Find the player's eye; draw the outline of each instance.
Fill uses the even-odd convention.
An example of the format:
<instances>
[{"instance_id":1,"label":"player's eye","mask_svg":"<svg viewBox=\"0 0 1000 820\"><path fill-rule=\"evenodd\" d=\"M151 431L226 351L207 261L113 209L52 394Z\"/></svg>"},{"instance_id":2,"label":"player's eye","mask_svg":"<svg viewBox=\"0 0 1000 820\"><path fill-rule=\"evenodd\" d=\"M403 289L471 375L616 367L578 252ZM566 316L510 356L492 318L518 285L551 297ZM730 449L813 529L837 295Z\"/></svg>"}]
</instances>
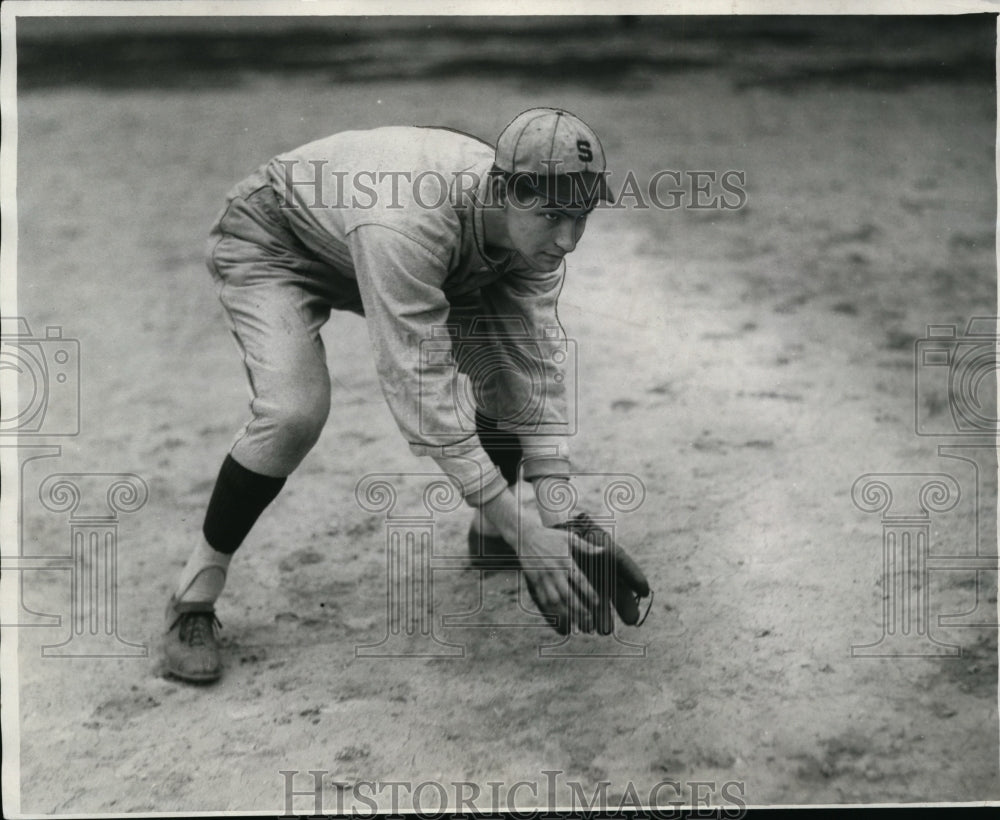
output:
<instances>
[{"instance_id":1,"label":"player's eye","mask_svg":"<svg viewBox=\"0 0 1000 820\"><path fill-rule=\"evenodd\" d=\"M558 213L548 212L544 212L542 215L548 223L554 224L558 223L562 219L562 215Z\"/></svg>"}]
</instances>

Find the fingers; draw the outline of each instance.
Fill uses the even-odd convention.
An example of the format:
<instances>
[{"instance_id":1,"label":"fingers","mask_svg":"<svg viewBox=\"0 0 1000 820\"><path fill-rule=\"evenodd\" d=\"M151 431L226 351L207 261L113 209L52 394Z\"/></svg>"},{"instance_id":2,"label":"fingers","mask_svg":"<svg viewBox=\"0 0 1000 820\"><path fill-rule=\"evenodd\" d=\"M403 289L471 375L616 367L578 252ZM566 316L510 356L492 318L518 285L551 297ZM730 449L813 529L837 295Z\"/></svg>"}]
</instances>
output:
<instances>
[{"instance_id":1,"label":"fingers","mask_svg":"<svg viewBox=\"0 0 1000 820\"><path fill-rule=\"evenodd\" d=\"M574 566L568 574L558 570L554 571L549 574L551 592L561 621L565 627L564 633L570 632L570 626L574 625L583 632L592 632L594 627L592 613L595 606L587 595L588 591L592 596L592 591L581 573Z\"/></svg>"},{"instance_id":2,"label":"fingers","mask_svg":"<svg viewBox=\"0 0 1000 820\"><path fill-rule=\"evenodd\" d=\"M547 617L552 617L556 619L554 624L549 624L560 634L568 634L568 621L559 615L558 599L543 578L536 577L533 572L525 571L522 574L531 597L539 611Z\"/></svg>"},{"instance_id":3,"label":"fingers","mask_svg":"<svg viewBox=\"0 0 1000 820\"><path fill-rule=\"evenodd\" d=\"M593 606L588 603L586 598L579 592L578 585L581 578L574 578L571 571L566 588L565 599L565 610L567 614L569 624L575 624L579 630L590 634L594 629ZM582 583L586 584L585 578Z\"/></svg>"},{"instance_id":4,"label":"fingers","mask_svg":"<svg viewBox=\"0 0 1000 820\"><path fill-rule=\"evenodd\" d=\"M525 567L524 571L530 592L537 606L543 613L557 618L556 630L561 634L568 634L574 625L582 632L590 633L596 631L606 635L613 627L613 616L610 610L610 590L595 589L594 580L589 577L592 564L606 562L606 555L590 557L593 547L584 540L570 533L569 540L571 560L560 565L544 567ZM567 533L559 537L549 529L537 534L538 542L529 542L529 552L554 557L567 554ZM608 575L607 571L595 573L598 583Z\"/></svg>"},{"instance_id":5,"label":"fingers","mask_svg":"<svg viewBox=\"0 0 1000 820\"><path fill-rule=\"evenodd\" d=\"M603 599L595 615L595 630L602 635L608 635L613 633L615 626L614 611L612 603L609 599Z\"/></svg>"},{"instance_id":6,"label":"fingers","mask_svg":"<svg viewBox=\"0 0 1000 820\"><path fill-rule=\"evenodd\" d=\"M573 563L568 572L556 570L549 575L553 580L551 588L559 610L565 617L567 626L574 625L583 632L590 633L603 626L603 620L597 617L601 608L601 600L582 571Z\"/></svg>"},{"instance_id":7,"label":"fingers","mask_svg":"<svg viewBox=\"0 0 1000 820\"><path fill-rule=\"evenodd\" d=\"M570 581L567 577L565 570L526 570L524 574L532 597L539 610L545 615L554 617L558 620L554 627L561 635L569 634L572 625L585 632L594 632L593 604L587 602L586 593L578 593L576 587L581 583L590 589L582 575Z\"/></svg>"},{"instance_id":8,"label":"fingers","mask_svg":"<svg viewBox=\"0 0 1000 820\"><path fill-rule=\"evenodd\" d=\"M610 596L602 593L596 589L586 574L581 570L574 568L570 575L570 584L576 595L577 605L585 608L588 621L588 627L585 631L590 632L594 631L603 635L611 634L614 628L614 618Z\"/></svg>"},{"instance_id":9,"label":"fingers","mask_svg":"<svg viewBox=\"0 0 1000 820\"><path fill-rule=\"evenodd\" d=\"M554 566L525 569L530 591L539 609L545 614L558 619L554 627L562 635L568 635L574 625L582 632L597 632L604 636L614 631L615 612L625 625L638 625L640 618L639 601L650 594L648 581L634 560L621 547L596 546L592 541L569 533L570 561ZM543 536L539 538L535 555L553 557L562 554L555 543ZM562 550L567 547L564 540Z\"/></svg>"},{"instance_id":10,"label":"fingers","mask_svg":"<svg viewBox=\"0 0 1000 820\"><path fill-rule=\"evenodd\" d=\"M571 566L568 574L569 590L585 609L592 611L597 609L600 603L600 598L581 568L574 562Z\"/></svg>"}]
</instances>

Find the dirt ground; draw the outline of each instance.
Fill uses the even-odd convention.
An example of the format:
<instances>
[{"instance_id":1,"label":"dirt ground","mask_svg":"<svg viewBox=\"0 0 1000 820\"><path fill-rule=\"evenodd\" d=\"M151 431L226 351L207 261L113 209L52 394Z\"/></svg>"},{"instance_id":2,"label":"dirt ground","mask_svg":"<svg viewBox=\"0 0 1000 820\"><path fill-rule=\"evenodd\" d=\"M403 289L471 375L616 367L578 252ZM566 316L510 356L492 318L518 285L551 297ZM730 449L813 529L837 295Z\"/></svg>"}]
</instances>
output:
<instances>
[{"instance_id":1,"label":"dirt ground","mask_svg":"<svg viewBox=\"0 0 1000 820\"><path fill-rule=\"evenodd\" d=\"M976 437L915 435L914 414L933 431L953 432L946 385L914 396L916 344L931 326L996 315L995 92L991 74L934 72L964 46L931 27L881 52L927 63L926 73L872 64L859 73L849 51L819 51L826 40L685 40L702 65L643 64L609 82L486 71L437 76L339 78L303 71L174 84L80 81L25 83L18 101L18 310L37 336L52 324L80 343L81 433L58 441L59 457L24 462L22 555L68 553L69 518L41 507L36 487L51 472L135 473L149 486L148 503L118 519L117 609L120 638L149 647L149 657L44 658L39 648L66 641L69 624L3 631L18 643L18 691L20 811L30 814L286 810L286 770L298 791L312 790L309 769L322 771L323 809L357 804L364 781L453 782L534 784L544 805L547 770L560 772L557 804L566 805L574 781L590 796L603 780L614 806L632 786L643 802L656 784L675 780L686 804L697 781L712 803L780 804L998 800L996 572L938 566L923 586L936 641L961 647L961 657L853 657L851 646L876 643L883 632L882 517L852 503L852 486L863 474L946 473L962 488L953 510L930 513L930 551L937 557L996 553L996 457L987 445L939 454L938 445L984 442ZM205 233L229 186L276 152L334 131L388 124L442 124L492 138L520 109L551 103L579 113L601 134L613 168L646 181L657 169L743 170L747 204L738 210L621 209L596 212L570 265L559 314L578 351L580 429L572 448L583 472L634 474L646 489L643 504L617 521L619 537L645 569L657 594L647 622L612 639L574 637L575 657L551 657L538 649L557 640L516 608L516 577L455 570L434 573L435 635L465 648L463 657L368 658L355 653L386 636L386 519L359 506L354 487L368 473L399 474L400 506L417 504L434 465L409 454L380 396L361 318L335 314L324 331L334 385L331 416L322 438L239 552L220 603L226 677L212 687L192 687L162 676L157 654L165 602L200 528L214 476L247 407L243 376L202 261ZM27 611L69 613L68 571L20 571ZM469 513L462 508L435 518L435 551L462 555ZM441 626L439 616L475 611L482 626ZM597 478L580 481L587 503L601 502ZM899 490L892 513L920 508ZM439 41L464 54L472 46L446 35ZM296 797L297 810L313 810L313 797ZM516 804L533 804L526 786Z\"/></svg>"}]
</instances>

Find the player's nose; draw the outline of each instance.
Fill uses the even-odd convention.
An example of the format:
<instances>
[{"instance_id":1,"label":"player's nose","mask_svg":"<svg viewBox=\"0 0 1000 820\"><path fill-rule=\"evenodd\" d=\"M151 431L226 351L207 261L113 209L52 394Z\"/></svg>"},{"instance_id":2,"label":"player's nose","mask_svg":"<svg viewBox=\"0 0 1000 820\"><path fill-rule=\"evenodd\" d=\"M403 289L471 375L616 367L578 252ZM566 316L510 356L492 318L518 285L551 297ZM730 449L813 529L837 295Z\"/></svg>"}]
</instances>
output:
<instances>
[{"instance_id":1,"label":"player's nose","mask_svg":"<svg viewBox=\"0 0 1000 820\"><path fill-rule=\"evenodd\" d=\"M575 248L579 237L575 227L569 220L566 220L557 234L555 238L555 243L564 254L572 252Z\"/></svg>"}]
</instances>

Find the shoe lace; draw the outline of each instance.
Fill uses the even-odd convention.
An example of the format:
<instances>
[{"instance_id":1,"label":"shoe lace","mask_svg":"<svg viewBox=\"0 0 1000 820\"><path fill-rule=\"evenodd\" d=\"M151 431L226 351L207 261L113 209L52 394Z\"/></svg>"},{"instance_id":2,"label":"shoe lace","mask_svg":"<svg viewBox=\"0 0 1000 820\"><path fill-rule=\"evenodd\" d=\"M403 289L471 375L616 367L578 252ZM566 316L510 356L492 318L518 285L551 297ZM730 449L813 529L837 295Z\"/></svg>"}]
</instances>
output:
<instances>
[{"instance_id":1,"label":"shoe lace","mask_svg":"<svg viewBox=\"0 0 1000 820\"><path fill-rule=\"evenodd\" d=\"M210 639L214 637L215 629L222 629L222 624L213 612L194 612L182 614L179 619L179 634L180 640L185 642L190 646L203 646L208 644Z\"/></svg>"}]
</instances>

